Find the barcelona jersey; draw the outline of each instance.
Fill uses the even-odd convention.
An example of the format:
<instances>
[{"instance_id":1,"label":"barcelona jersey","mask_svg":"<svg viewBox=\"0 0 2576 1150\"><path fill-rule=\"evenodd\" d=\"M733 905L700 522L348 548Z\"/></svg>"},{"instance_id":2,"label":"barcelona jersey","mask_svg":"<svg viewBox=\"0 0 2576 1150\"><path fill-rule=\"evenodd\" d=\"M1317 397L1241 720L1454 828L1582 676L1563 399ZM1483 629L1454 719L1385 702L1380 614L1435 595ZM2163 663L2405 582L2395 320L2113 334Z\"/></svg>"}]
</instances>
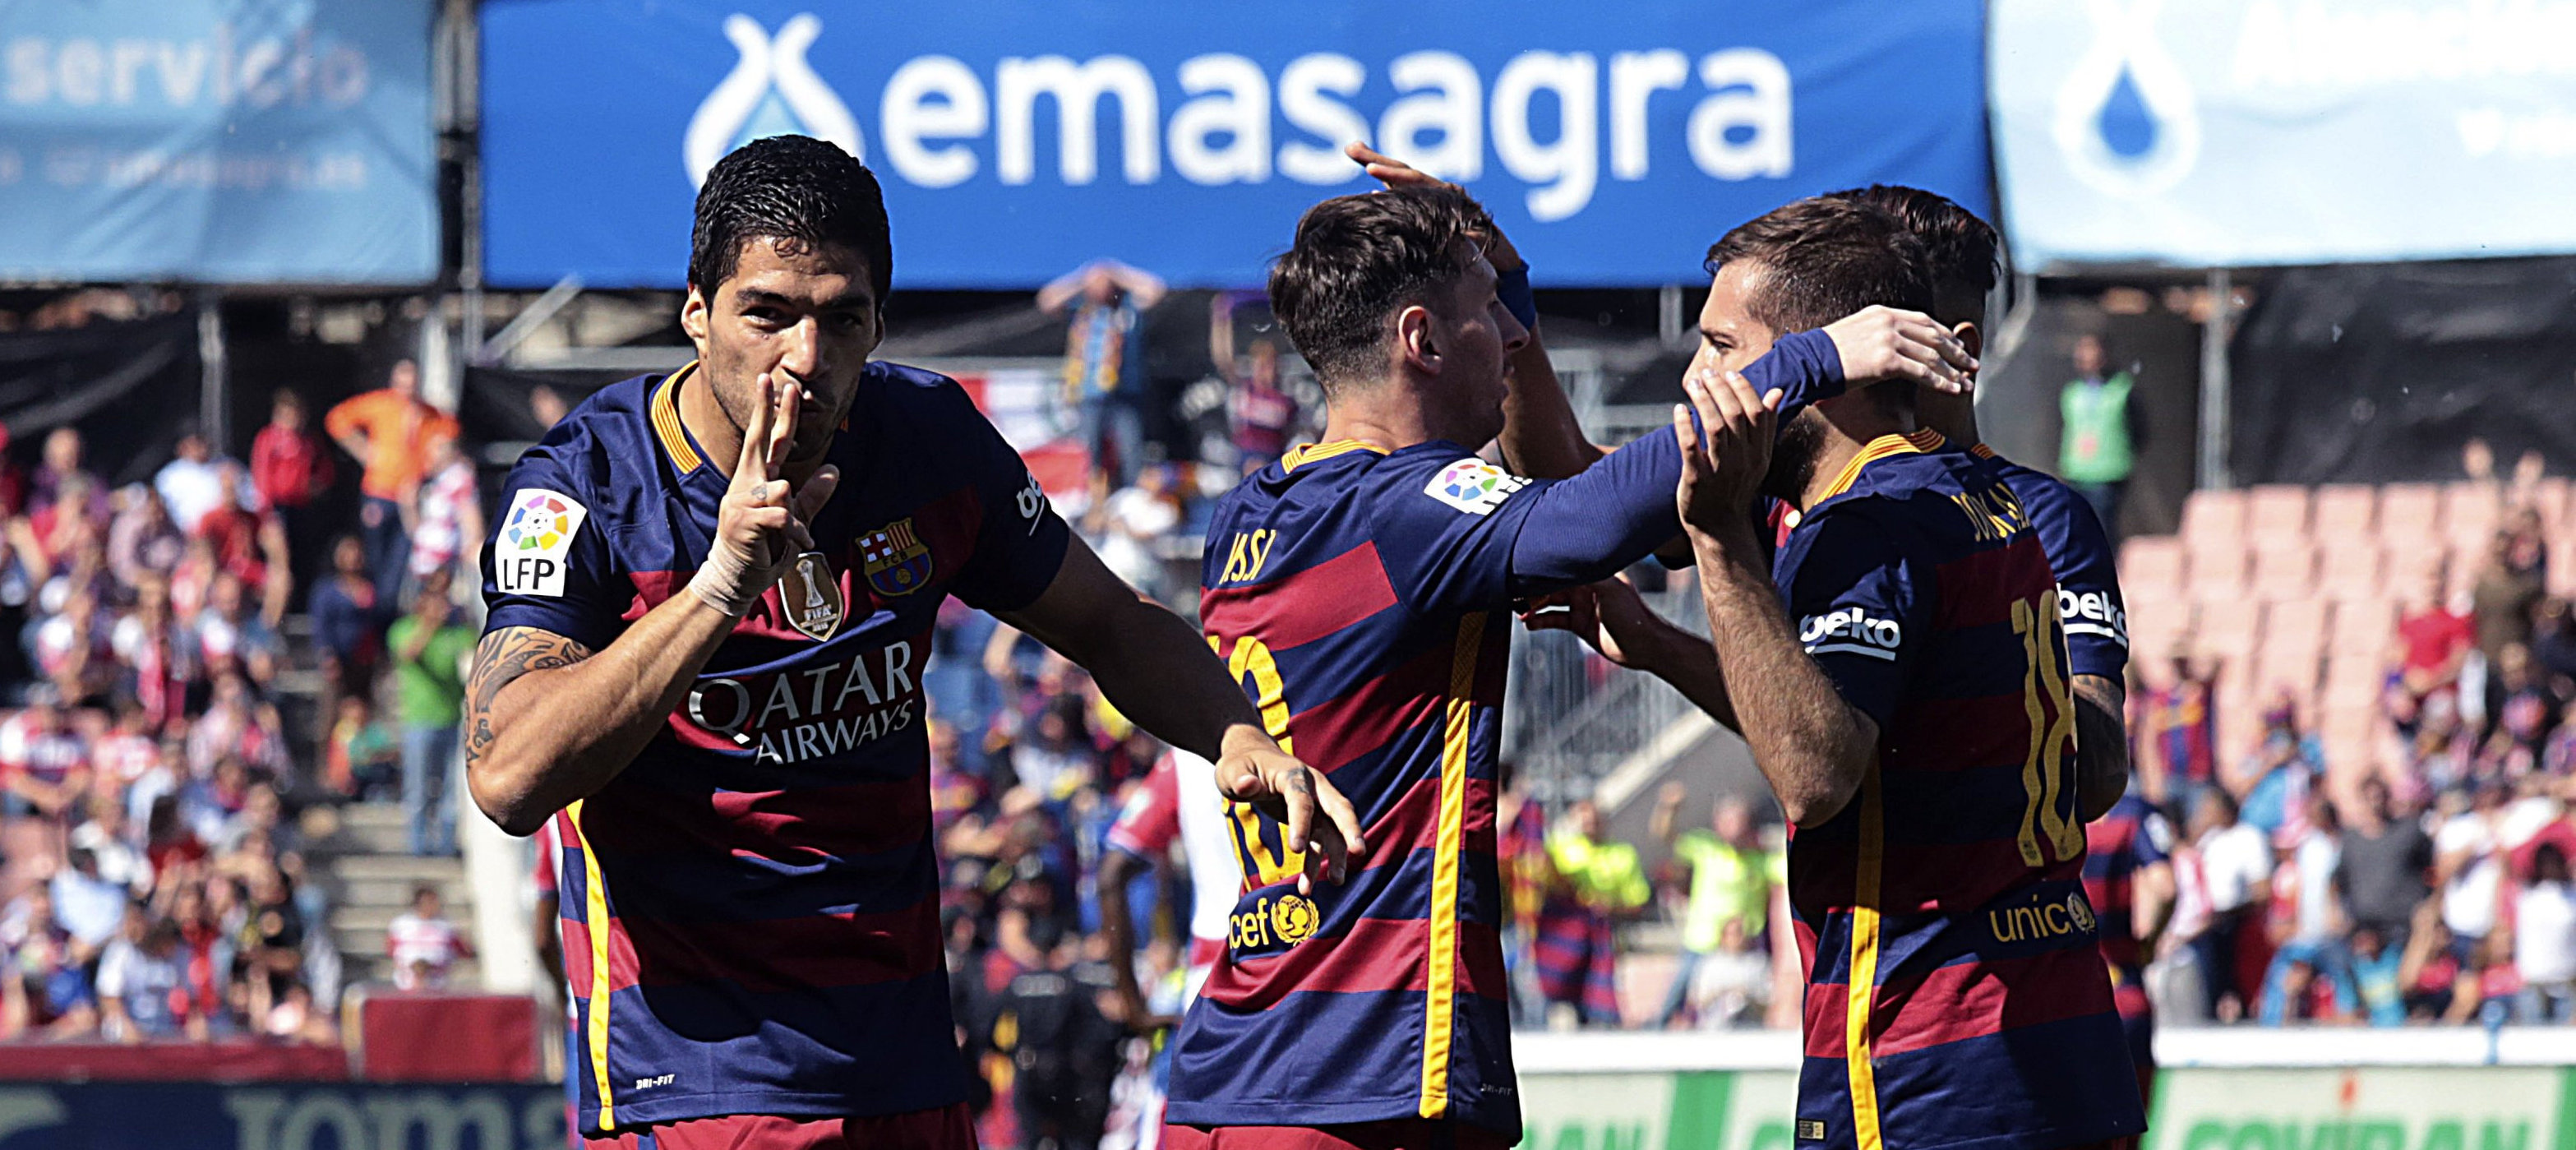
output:
<instances>
[{"instance_id":1,"label":"barcelona jersey","mask_svg":"<svg viewBox=\"0 0 2576 1150\"><path fill-rule=\"evenodd\" d=\"M2060 612L2071 673L2123 681L2130 652L2124 599L2119 582L2114 548L2097 514L2088 502L2056 477L2001 457L1982 443L1967 450L1985 461L2021 505L2040 541L2058 582Z\"/></svg>"},{"instance_id":2,"label":"barcelona jersey","mask_svg":"<svg viewBox=\"0 0 2576 1150\"><path fill-rule=\"evenodd\" d=\"M2108 813L2088 827L2088 852L2084 875L2087 896L2098 910L2101 951L2113 981L2114 1001L2127 1030L2133 1062L2151 1062L2152 1007L2142 977L2148 955L2135 932L2135 878L2140 869L2168 862L2174 839L2173 827L2155 807L2133 790L2121 798Z\"/></svg>"},{"instance_id":3,"label":"barcelona jersey","mask_svg":"<svg viewBox=\"0 0 2576 1150\"><path fill-rule=\"evenodd\" d=\"M562 937L571 996L567 1075L586 1134L717 1115L862 1116L941 1108L967 1098L968 1077L954 1040L939 926L921 673L942 599L1004 612L1033 602L1057 573L1070 536L1018 458L951 380L910 368L870 363L829 457L844 477L810 527L826 563L821 579L773 586L711 657L664 726L619 776L559 814ZM647 610L680 593L705 558L727 481L680 422L676 396L691 368L611 385L579 406L516 464L483 566L489 629L539 627L601 651Z\"/></svg>"},{"instance_id":4,"label":"barcelona jersey","mask_svg":"<svg viewBox=\"0 0 2576 1150\"><path fill-rule=\"evenodd\" d=\"M1808 976L1796 1143L1840 1150L2049 1150L2138 1133L2145 1123L2098 946L2098 916L2082 890L2087 838L2077 812L2074 726L2056 580L2026 510L1989 465L1928 431L1872 441L1793 530L1774 571L1801 643L1847 701L1879 727L1878 757L1844 811L1792 837L1789 890Z\"/></svg>"}]
</instances>

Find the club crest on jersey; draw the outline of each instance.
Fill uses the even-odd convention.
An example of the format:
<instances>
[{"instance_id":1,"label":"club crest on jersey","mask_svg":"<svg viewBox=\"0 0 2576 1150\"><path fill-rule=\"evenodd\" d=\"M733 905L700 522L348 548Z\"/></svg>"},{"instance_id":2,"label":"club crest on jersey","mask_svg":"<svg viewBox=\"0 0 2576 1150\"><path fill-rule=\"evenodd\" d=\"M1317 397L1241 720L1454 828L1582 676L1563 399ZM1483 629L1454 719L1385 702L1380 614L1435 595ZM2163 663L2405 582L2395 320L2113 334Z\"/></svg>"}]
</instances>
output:
<instances>
[{"instance_id":1,"label":"club crest on jersey","mask_svg":"<svg viewBox=\"0 0 2576 1150\"><path fill-rule=\"evenodd\" d=\"M909 595L927 585L933 571L933 558L928 549L917 539L911 517L905 517L862 537L858 544L865 574L871 586L880 593L889 596Z\"/></svg>"},{"instance_id":2,"label":"club crest on jersey","mask_svg":"<svg viewBox=\"0 0 2576 1150\"><path fill-rule=\"evenodd\" d=\"M830 639L846 616L846 604L838 581L822 552L803 552L780 580L779 592L782 611L791 627L818 641Z\"/></svg>"},{"instance_id":3,"label":"club crest on jersey","mask_svg":"<svg viewBox=\"0 0 2576 1150\"><path fill-rule=\"evenodd\" d=\"M1442 469L1425 488L1426 493L1439 502L1471 514L1485 515L1513 494L1527 486L1528 480L1514 476L1480 459L1469 458L1459 460Z\"/></svg>"},{"instance_id":4,"label":"club crest on jersey","mask_svg":"<svg viewBox=\"0 0 2576 1150\"><path fill-rule=\"evenodd\" d=\"M569 548L587 516L586 507L565 494L545 489L521 489L510 496L508 515L497 537L493 557L495 581L502 593L556 597L564 595Z\"/></svg>"}]
</instances>

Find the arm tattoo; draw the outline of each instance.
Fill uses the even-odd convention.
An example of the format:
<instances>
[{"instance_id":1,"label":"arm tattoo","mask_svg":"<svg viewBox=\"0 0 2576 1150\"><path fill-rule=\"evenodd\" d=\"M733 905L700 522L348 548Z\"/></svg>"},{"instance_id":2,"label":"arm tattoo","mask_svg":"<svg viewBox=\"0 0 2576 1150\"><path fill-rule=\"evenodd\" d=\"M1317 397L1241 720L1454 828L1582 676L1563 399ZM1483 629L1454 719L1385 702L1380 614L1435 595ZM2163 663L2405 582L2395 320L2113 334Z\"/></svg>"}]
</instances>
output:
<instances>
[{"instance_id":1,"label":"arm tattoo","mask_svg":"<svg viewBox=\"0 0 2576 1150\"><path fill-rule=\"evenodd\" d=\"M582 644L565 637L534 628L512 627L497 630L483 637L476 650L473 670L467 686L469 705L467 713L466 766L470 769L496 738L489 712L501 689L529 672L568 666L591 657L593 652Z\"/></svg>"}]
</instances>

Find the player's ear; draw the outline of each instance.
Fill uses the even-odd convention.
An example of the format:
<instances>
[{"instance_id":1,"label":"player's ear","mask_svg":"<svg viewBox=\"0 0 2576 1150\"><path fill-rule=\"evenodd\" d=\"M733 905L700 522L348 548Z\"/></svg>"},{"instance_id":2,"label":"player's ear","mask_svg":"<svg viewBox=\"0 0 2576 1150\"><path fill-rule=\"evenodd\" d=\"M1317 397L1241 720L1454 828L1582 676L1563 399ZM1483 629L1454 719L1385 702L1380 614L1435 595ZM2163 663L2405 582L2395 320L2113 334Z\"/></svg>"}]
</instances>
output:
<instances>
[{"instance_id":1,"label":"player's ear","mask_svg":"<svg viewBox=\"0 0 2576 1150\"><path fill-rule=\"evenodd\" d=\"M679 317L685 334L699 346L699 353L703 356L709 333L708 315L710 304L696 284L690 284Z\"/></svg>"},{"instance_id":2,"label":"player's ear","mask_svg":"<svg viewBox=\"0 0 2576 1150\"><path fill-rule=\"evenodd\" d=\"M1962 322L1953 326L1952 331L1971 358L1982 359L1982 331L1979 325L1973 322Z\"/></svg>"},{"instance_id":3,"label":"player's ear","mask_svg":"<svg viewBox=\"0 0 2576 1150\"><path fill-rule=\"evenodd\" d=\"M1427 305L1411 304L1400 309L1395 318L1397 353L1403 362L1426 374L1436 374L1440 367L1441 353L1434 336L1432 315Z\"/></svg>"}]
</instances>

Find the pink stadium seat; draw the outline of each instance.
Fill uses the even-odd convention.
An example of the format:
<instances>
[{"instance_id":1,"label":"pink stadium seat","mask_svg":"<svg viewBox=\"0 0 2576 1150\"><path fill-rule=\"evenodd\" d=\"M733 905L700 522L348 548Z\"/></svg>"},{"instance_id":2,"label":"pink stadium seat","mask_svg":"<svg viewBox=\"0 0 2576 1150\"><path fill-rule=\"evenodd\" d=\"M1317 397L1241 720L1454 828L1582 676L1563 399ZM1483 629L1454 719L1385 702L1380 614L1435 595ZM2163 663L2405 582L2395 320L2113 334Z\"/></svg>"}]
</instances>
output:
<instances>
[{"instance_id":1,"label":"pink stadium seat","mask_svg":"<svg viewBox=\"0 0 2576 1150\"><path fill-rule=\"evenodd\" d=\"M2384 541L2392 546L2407 541L2420 541L2432 535L2440 516L2442 488L2431 484L2395 484L2380 488L2376 531Z\"/></svg>"},{"instance_id":2,"label":"pink stadium seat","mask_svg":"<svg viewBox=\"0 0 2576 1150\"><path fill-rule=\"evenodd\" d=\"M2554 535L2572 524L2570 516L2576 513L2576 484L2563 477L2550 477L2542 479L2533 493L2533 502L2540 512L2544 528Z\"/></svg>"},{"instance_id":3,"label":"pink stadium seat","mask_svg":"<svg viewBox=\"0 0 2576 1150\"><path fill-rule=\"evenodd\" d=\"M2182 518L2181 533L2188 540L2195 542L2211 539L2242 540L2246 530L2249 499L2243 490L2194 490L2188 497Z\"/></svg>"},{"instance_id":4,"label":"pink stadium seat","mask_svg":"<svg viewBox=\"0 0 2576 1150\"><path fill-rule=\"evenodd\" d=\"M2269 603L2313 597L2317 592L2317 552L2303 537L2286 537L2291 541L2264 545L2255 550L2247 587L2256 598Z\"/></svg>"},{"instance_id":5,"label":"pink stadium seat","mask_svg":"<svg viewBox=\"0 0 2576 1150\"><path fill-rule=\"evenodd\" d=\"M2261 605L2249 599L2238 598L2203 601L2197 614L2194 637L2200 651L2223 656L2248 656L2260 645L2262 613Z\"/></svg>"},{"instance_id":6,"label":"pink stadium seat","mask_svg":"<svg viewBox=\"0 0 2576 1150\"><path fill-rule=\"evenodd\" d=\"M2338 707L2370 707L2376 705L2385 673L2385 661L2376 654L2356 653L2330 646L2325 666L2322 696L2329 710Z\"/></svg>"},{"instance_id":7,"label":"pink stadium seat","mask_svg":"<svg viewBox=\"0 0 2576 1150\"><path fill-rule=\"evenodd\" d=\"M2162 677L2166 663L2180 645L2186 647L2193 633L2192 626L2196 608L2189 602L2176 598L2140 598L2133 594L2127 601L2132 663L2149 666L2155 676Z\"/></svg>"},{"instance_id":8,"label":"pink stadium seat","mask_svg":"<svg viewBox=\"0 0 2576 1150\"><path fill-rule=\"evenodd\" d=\"M2549 592L2554 595L2576 597L2576 527L2560 527L2550 544L2549 573Z\"/></svg>"},{"instance_id":9,"label":"pink stadium seat","mask_svg":"<svg viewBox=\"0 0 2576 1150\"><path fill-rule=\"evenodd\" d=\"M2321 596L2339 602L2363 601L2385 598L2390 591L2384 584L2386 557L2376 539L2366 534L2323 537L2319 547L2316 589Z\"/></svg>"},{"instance_id":10,"label":"pink stadium seat","mask_svg":"<svg viewBox=\"0 0 2576 1150\"><path fill-rule=\"evenodd\" d=\"M2185 535L2187 588L2191 599L2201 602L2240 598L2245 594L2250 555L2241 536L2214 536L2196 537Z\"/></svg>"},{"instance_id":11,"label":"pink stadium seat","mask_svg":"<svg viewBox=\"0 0 2576 1150\"><path fill-rule=\"evenodd\" d=\"M2319 735L2330 774L2339 780L2348 776L2356 780L2374 759L2374 745L2381 736L2381 717L2374 705L2364 705L2326 709L2319 725Z\"/></svg>"},{"instance_id":12,"label":"pink stadium seat","mask_svg":"<svg viewBox=\"0 0 2576 1150\"><path fill-rule=\"evenodd\" d=\"M2143 597L2141 589L2158 594L2178 594L2185 584L2185 552L2182 540L2176 536L2143 536L2129 539L2121 546L2118 563L2123 590L2133 599Z\"/></svg>"},{"instance_id":13,"label":"pink stadium seat","mask_svg":"<svg viewBox=\"0 0 2576 1150\"><path fill-rule=\"evenodd\" d=\"M2328 633L2329 651L2334 656L2366 656L2375 660L2381 657L2394 635L2398 613L2395 602L2383 599L2357 599L2338 602Z\"/></svg>"},{"instance_id":14,"label":"pink stadium seat","mask_svg":"<svg viewBox=\"0 0 2576 1150\"><path fill-rule=\"evenodd\" d=\"M2320 542L2330 546L2340 539L2359 539L2369 536L2375 524L2378 494L2374 487L2356 484L2323 485L2315 490L2311 532Z\"/></svg>"},{"instance_id":15,"label":"pink stadium seat","mask_svg":"<svg viewBox=\"0 0 2576 1150\"><path fill-rule=\"evenodd\" d=\"M2484 549L2491 539L2500 519L2499 489L2492 483L2459 482L2444 486L2439 525L2444 535L2454 543L2455 549Z\"/></svg>"},{"instance_id":16,"label":"pink stadium seat","mask_svg":"<svg viewBox=\"0 0 2576 1150\"><path fill-rule=\"evenodd\" d=\"M2309 532L2311 491L2304 486L2273 484L2253 487L2247 493L2247 533L2257 541L2258 547L2268 541L2306 537Z\"/></svg>"}]
</instances>

